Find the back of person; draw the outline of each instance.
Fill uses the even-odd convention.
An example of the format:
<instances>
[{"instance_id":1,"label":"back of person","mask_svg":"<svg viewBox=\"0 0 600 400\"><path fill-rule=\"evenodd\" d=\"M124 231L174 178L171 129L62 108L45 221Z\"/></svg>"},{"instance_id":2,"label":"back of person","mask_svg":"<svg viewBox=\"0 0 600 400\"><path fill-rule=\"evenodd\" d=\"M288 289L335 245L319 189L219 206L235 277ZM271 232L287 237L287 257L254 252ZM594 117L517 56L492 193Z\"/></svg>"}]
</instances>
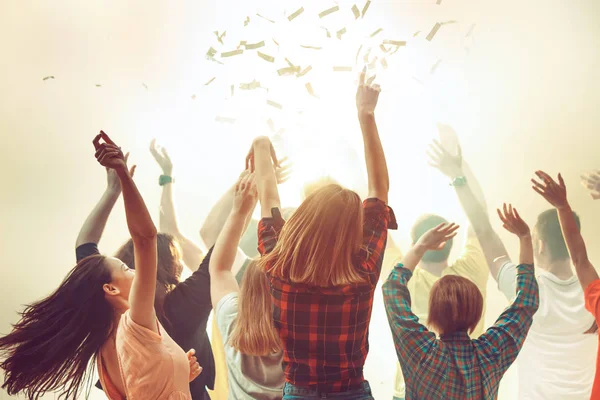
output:
<instances>
[{"instance_id":1,"label":"back of person","mask_svg":"<svg viewBox=\"0 0 600 400\"><path fill-rule=\"evenodd\" d=\"M223 338L228 375L229 399L243 399L250 398L258 400L277 400L282 398L282 392L285 379L282 368L283 352L279 351L265 356L253 356L244 354L237 350L227 343L233 331L234 325L239 313L239 292L232 292L221 299L215 307L215 316L220 333Z\"/></svg>"},{"instance_id":2,"label":"back of person","mask_svg":"<svg viewBox=\"0 0 600 400\"><path fill-rule=\"evenodd\" d=\"M119 370L128 400L145 399L190 400L189 380L190 370L188 358L181 348L172 340L157 320L158 334L134 322L127 311L121 318L117 330L115 342L118 358ZM112 343L107 343L100 352L97 362L100 380L109 399L114 400L122 399L109 377L103 360ZM111 377L116 374L112 370Z\"/></svg>"},{"instance_id":3,"label":"back of person","mask_svg":"<svg viewBox=\"0 0 600 400\"><path fill-rule=\"evenodd\" d=\"M563 281L551 273L538 269L536 273L539 287L540 305L538 312L534 315L533 323L522 350L518 358L519 399L535 400L556 399L572 400L589 398L594 377L594 365L598 347L597 335L584 334L594 322L594 318L585 308L582 288L576 276ZM499 281L499 288L510 288L509 284ZM503 274L501 269L499 277L507 279L514 274ZM503 291L506 297L510 300L509 293ZM511 267L507 265L502 269Z\"/></svg>"}]
</instances>

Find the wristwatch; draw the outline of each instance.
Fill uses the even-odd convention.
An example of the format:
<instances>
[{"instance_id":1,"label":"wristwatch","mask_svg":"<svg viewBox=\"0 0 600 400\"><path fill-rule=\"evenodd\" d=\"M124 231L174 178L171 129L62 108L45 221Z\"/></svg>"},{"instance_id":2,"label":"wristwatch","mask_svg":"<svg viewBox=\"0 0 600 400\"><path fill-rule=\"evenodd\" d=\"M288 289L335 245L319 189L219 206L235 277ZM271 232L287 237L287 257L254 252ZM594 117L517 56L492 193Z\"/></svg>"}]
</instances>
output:
<instances>
[{"instance_id":1,"label":"wristwatch","mask_svg":"<svg viewBox=\"0 0 600 400\"><path fill-rule=\"evenodd\" d=\"M456 177L450 184L450 186L457 187L465 186L467 182L467 180L465 176L458 176L460 177Z\"/></svg>"},{"instance_id":2,"label":"wristwatch","mask_svg":"<svg viewBox=\"0 0 600 400\"><path fill-rule=\"evenodd\" d=\"M174 183L175 181L171 176L165 175L160 175L159 180L159 185L162 186L163 186L169 183Z\"/></svg>"}]
</instances>

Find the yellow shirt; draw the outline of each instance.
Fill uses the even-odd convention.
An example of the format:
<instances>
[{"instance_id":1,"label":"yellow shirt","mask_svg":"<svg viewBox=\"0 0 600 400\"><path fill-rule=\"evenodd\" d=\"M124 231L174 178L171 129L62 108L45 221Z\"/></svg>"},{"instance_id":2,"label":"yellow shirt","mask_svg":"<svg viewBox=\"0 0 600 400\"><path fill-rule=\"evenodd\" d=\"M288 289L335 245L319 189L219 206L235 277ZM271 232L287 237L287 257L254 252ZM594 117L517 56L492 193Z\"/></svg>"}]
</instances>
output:
<instances>
[{"instance_id":1,"label":"yellow shirt","mask_svg":"<svg viewBox=\"0 0 600 400\"><path fill-rule=\"evenodd\" d=\"M481 292L484 300L482 317L471 337L478 337L484 330L484 326L486 303L486 294L487 282L489 274L486 260L482 250L476 237L469 236L461 254L456 261L442 272L442 276L451 275L461 276L470 280L477 285ZM429 295L434 283L441 278L421 268L417 267L408 283L408 288L411 295L412 310L422 323L426 322L428 315ZM405 398L405 384L399 362L398 365L395 383L394 396L401 399Z\"/></svg>"},{"instance_id":2,"label":"yellow shirt","mask_svg":"<svg viewBox=\"0 0 600 400\"><path fill-rule=\"evenodd\" d=\"M211 332L211 345L213 353L215 365L215 376L214 391L208 390L211 400L228 400L228 384L227 375L228 373L225 358L225 353L222 338L218 329L215 317L213 313L213 318Z\"/></svg>"}]
</instances>

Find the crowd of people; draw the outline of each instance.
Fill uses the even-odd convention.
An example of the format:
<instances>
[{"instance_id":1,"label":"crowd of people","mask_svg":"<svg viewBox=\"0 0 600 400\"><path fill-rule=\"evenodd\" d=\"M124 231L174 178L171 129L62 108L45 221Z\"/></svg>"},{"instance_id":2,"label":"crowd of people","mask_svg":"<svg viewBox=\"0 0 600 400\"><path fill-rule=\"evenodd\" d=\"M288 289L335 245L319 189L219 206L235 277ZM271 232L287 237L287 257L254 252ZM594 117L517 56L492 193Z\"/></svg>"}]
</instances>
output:
<instances>
[{"instance_id":1,"label":"crowd of people","mask_svg":"<svg viewBox=\"0 0 600 400\"><path fill-rule=\"evenodd\" d=\"M519 364L518 399L600 399L600 376L595 374L598 357L597 321L600 315L600 280L587 255L577 214L570 207L564 180L537 170L531 188L552 206L541 214L532 230L510 203L496 210L504 228L520 240L519 261L513 262L492 223L481 188L458 148L451 150L434 141L429 151L430 164L448 178L469 221L468 236L460 257L450 264L449 258L459 226L431 213L418 219L411 230L412 246L402 255L387 233L398 226L388 200L390 180L374 114L381 88L365 82L365 73L361 73L356 96L357 114L363 138L368 190L367 199L329 179L305 186L305 198L297 209L282 209L277 186L289 179L290 167L278 157L268 136L256 137L246 158L246 169L209 212L196 242L179 231L173 198L173 165L167 152L152 142L150 151L163 171L158 182L162 188L159 229L155 225L133 179L136 167L128 168L128 156L104 131L94 138L95 158L107 171L107 189L82 226L76 241L77 263L54 293L26 307L11 332L0 338L1 367L4 372L3 390L33 399L55 392L62 398L85 398L91 390L102 390L110 400L165 399L328 399L367 400L374 397L362 370L369 351L369 330L374 298L381 272L390 272L383 285L384 302L398 360L394 400L495 399L501 379L516 359ZM101 255L98 246L110 213L122 194L130 238L112 257ZM483 327L489 273L510 303L490 328ZM600 199L600 171L583 176L583 183L595 200ZM248 230L258 204L261 217L254 229ZM242 249L244 240L259 249L256 256ZM181 282L182 270L187 267L192 274ZM95 370L100 380L91 389ZM209 336L208 321L212 312L213 322Z\"/></svg>"}]
</instances>

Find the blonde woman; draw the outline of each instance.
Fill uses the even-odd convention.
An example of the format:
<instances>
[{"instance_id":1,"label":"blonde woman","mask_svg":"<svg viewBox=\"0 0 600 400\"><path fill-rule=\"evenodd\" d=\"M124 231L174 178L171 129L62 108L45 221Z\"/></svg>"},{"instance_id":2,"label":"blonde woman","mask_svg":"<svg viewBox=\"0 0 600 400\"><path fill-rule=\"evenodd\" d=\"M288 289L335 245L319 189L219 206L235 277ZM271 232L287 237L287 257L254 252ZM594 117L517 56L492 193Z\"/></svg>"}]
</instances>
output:
<instances>
[{"instance_id":1,"label":"blonde woman","mask_svg":"<svg viewBox=\"0 0 600 400\"><path fill-rule=\"evenodd\" d=\"M211 297L215 310L215 316L225 349L230 399L247 399L274 400L282 398L282 391L285 380L282 368L283 353L281 344L273 323L271 309L272 309L268 278L252 261L246 269L241 290L232 269L236 256L238 244L257 201L253 174L245 174L236 184L233 207L214 247L209 266L211 281Z\"/></svg>"},{"instance_id":2,"label":"blonde woman","mask_svg":"<svg viewBox=\"0 0 600 400\"><path fill-rule=\"evenodd\" d=\"M387 204L389 181L385 158L375 122L374 112L380 90L378 86L367 86L362 72L356 98L360 125L362 129L368 176L369 198L362 202L357 193L332 183L309 195L286 223L282 218L274 168L279 163L268 137L256 138L246 161L255 172L262 218L259 224L259 249L262 256L259 265L269 276L273 307L273 320L283 346L283 363L286 380L283 399L338 398L361 400L373 399L371 390L363 375L363 368L369 347L368 330L376 285L380 275L388 227L396 227L393 214Z\"/></svg>"}]
</instances>

